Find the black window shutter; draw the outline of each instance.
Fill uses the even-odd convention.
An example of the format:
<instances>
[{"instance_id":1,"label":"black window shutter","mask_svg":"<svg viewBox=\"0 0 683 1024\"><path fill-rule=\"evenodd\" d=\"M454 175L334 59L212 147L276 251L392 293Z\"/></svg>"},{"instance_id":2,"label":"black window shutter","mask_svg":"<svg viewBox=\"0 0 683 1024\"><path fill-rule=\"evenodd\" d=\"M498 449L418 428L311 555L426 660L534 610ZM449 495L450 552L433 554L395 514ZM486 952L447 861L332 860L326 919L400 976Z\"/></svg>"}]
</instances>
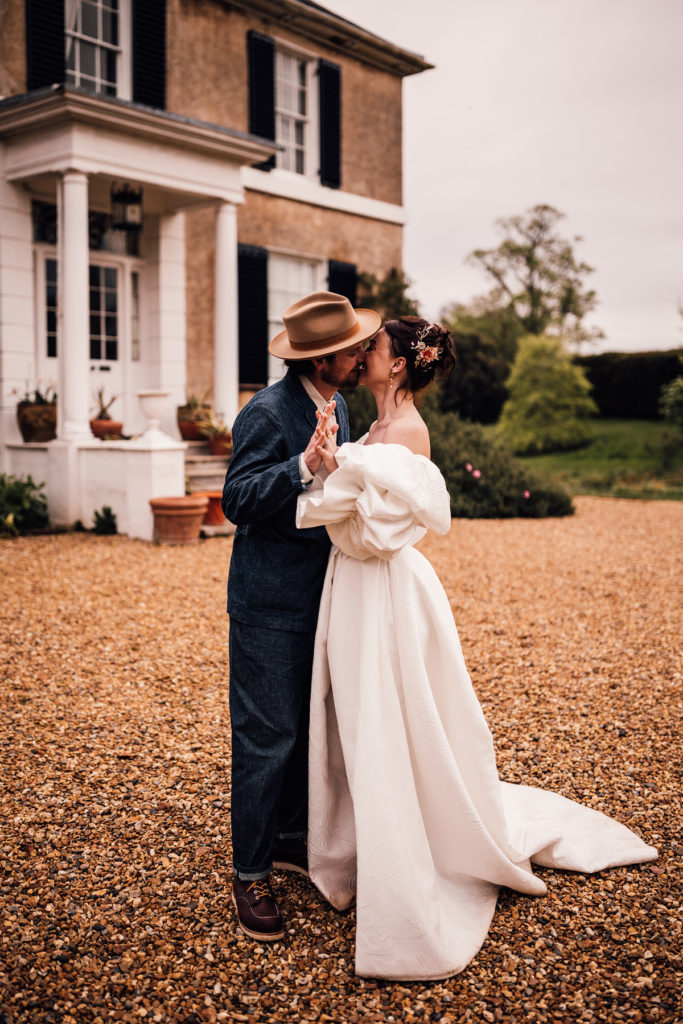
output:
<instances>
[{"instance_id":1,"label":"black window shutter","mask_svg":"<svg viewBox=\"0 0 683 1024\"><path fill-rule=\"evenodd\" d=\"M251 30L247 34L249 87L249 132L263 138L274 141L276 137L275 118L275 45L272 38ZM271 156L268 160L256 165L260 170L271 170L275 165L275 156Z\"/></svg>"},{"instance_id":2,"label":"black window shutter","mask_svg":"<svg viewBox=\"0 0 683 1024\"><path fill-rule=\"evenodd\" d=\"M320 123L320 176L321 184L334 188L339 188L341 184L341 67L325 60L319 60L319 101Z\"/></svg>"},{"instance_id":3,"label":"black window shutter","mask_svg":"<svg viewBox=\"0 0 683 1024\"><path fill-rule=\"evenodd\" d=\"M352 305L355 307L357 298L357 270L356 265L344 262L333 260L329 260L328 265L328 285L329 291L342 295L348 298Z\"/></svg>"},{"instance_id":4,"label":"black window shutter","mask_svg":"<svg viewBox=\"0 0 683 1024\"><path fill-rule=\"evenodd\" d=\"M239 341L239 383L244 387L267 385L268 372L268 252L262 248L238 244L238 319Z\"/></svg>"},{"instance_id":5,"label":"black window shutter","mask_svg":"<svg viewBox=\"0 0 683 1024\"><path fill-rule=\"evenodd\" d=\"M56 83L61 84L65 81L65 29L64 0L25 0L26 28L27 91L51 85Z\"/></svg>"},{"instance_id":6,"label":"black window shutter","mask_svg":"<svg viewBox=\"0 0 683 1024\"><path fill-rule=\"evenodd\" d=\"M132 94L135 102L161 109L166 108L166 0L133 0L132 9Z\"/></svg>"}]
</instances>

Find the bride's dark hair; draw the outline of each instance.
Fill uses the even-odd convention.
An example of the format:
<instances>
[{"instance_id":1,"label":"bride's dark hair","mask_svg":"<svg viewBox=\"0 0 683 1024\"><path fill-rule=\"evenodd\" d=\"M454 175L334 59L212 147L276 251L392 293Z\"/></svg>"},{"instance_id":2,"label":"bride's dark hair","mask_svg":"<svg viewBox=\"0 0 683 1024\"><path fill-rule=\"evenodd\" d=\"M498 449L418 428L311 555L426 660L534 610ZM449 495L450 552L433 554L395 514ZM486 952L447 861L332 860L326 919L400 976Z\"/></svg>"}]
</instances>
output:
<instances>
[{"instance_id":1,"label":"bride's dark hair","mask_svg":"<svg viewBox=\"0 0 683 1024\"><path fill-rule=\"evenodd\" d=\"M454 342L449 332L440 325L415 316L407 316L387 321L382 325L389 338L392 355L396 357L404 357L406 361L407 379L405 386L413 393L421 391L435 379L447 376L452 370L455 364Z\"/></svg>"}]
</instances>

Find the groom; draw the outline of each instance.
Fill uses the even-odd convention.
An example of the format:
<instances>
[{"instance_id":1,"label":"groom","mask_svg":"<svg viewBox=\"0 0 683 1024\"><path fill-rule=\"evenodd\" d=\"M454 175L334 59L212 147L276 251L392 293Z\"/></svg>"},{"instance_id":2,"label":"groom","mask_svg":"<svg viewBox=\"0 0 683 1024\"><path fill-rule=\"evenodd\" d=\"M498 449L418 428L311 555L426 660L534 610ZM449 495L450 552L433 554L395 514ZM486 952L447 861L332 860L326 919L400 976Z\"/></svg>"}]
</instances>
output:
<instances>
[{"instance_id":1,"label":"groom","mask_svg":"<svg viewBox=\"0 0 683 1024\"><path fill-rule=\"evenodd\" d=\"M325 528L295 529L296 500L321 469L317 412L334 398L336 419L326 422L327 429L338 429L338 444L349 440L348 413L337 388L357 386L365 345L381 327L381 317L371 310L354 310L348 299L334 293L316 292L292 304L283 315L284 330L270 342L271 353L284 359L289 369L281 380L256 394L238 415L233 426L233 453L224 486L222 504L225 517L237 525L229 572L228 589L232 780L233 900L243 932L259 941L276 941L284 936L283 921L268 878L273 867L306 873L308 723L312 661L318 608L330 547Z\"/></svg>"}]
</instances>

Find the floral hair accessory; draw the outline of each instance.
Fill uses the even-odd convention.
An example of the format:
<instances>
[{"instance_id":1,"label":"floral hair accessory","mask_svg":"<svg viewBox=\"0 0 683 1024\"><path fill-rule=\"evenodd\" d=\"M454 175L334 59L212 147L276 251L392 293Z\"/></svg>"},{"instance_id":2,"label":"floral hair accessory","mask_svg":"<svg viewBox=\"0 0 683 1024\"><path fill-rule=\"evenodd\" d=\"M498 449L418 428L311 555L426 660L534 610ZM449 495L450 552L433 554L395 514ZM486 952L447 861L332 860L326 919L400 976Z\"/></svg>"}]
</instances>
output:
<instances>
[{"instance_id":1,"label":"floral hair accessory","mask_svg":"<svg viewBox=\"0 0 683 1024\"><path fill-rule=\"evenodd\" d=\"M416 353L414 360L416 366L428 367L431 363L438 361L441 356L442 350L440 346L436 345L427 345L426 339L434 329L435 324L428 324L418 331L415 341L411 343L411 347Z\"/></svg>"}]
</instances>

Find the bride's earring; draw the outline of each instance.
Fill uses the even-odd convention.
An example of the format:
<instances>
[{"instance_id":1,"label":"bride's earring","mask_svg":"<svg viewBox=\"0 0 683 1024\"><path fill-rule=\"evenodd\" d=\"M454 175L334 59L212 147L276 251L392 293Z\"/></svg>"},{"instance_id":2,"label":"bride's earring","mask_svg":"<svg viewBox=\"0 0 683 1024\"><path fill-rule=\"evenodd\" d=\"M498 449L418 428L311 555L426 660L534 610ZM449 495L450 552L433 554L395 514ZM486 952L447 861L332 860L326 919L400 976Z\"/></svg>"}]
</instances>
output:
<instances>
[{"instance_id":1,"label":"bride's earring","mask_svg":"<svg viewBox=\"0 0 683 1024\"><path fill-rule=\"evenodd\" d=\"M389 380L389 384L390 388L393 388L394 384L394 378L395 372L393 366L390 370Z\"/></svg>"}]
</instances>

